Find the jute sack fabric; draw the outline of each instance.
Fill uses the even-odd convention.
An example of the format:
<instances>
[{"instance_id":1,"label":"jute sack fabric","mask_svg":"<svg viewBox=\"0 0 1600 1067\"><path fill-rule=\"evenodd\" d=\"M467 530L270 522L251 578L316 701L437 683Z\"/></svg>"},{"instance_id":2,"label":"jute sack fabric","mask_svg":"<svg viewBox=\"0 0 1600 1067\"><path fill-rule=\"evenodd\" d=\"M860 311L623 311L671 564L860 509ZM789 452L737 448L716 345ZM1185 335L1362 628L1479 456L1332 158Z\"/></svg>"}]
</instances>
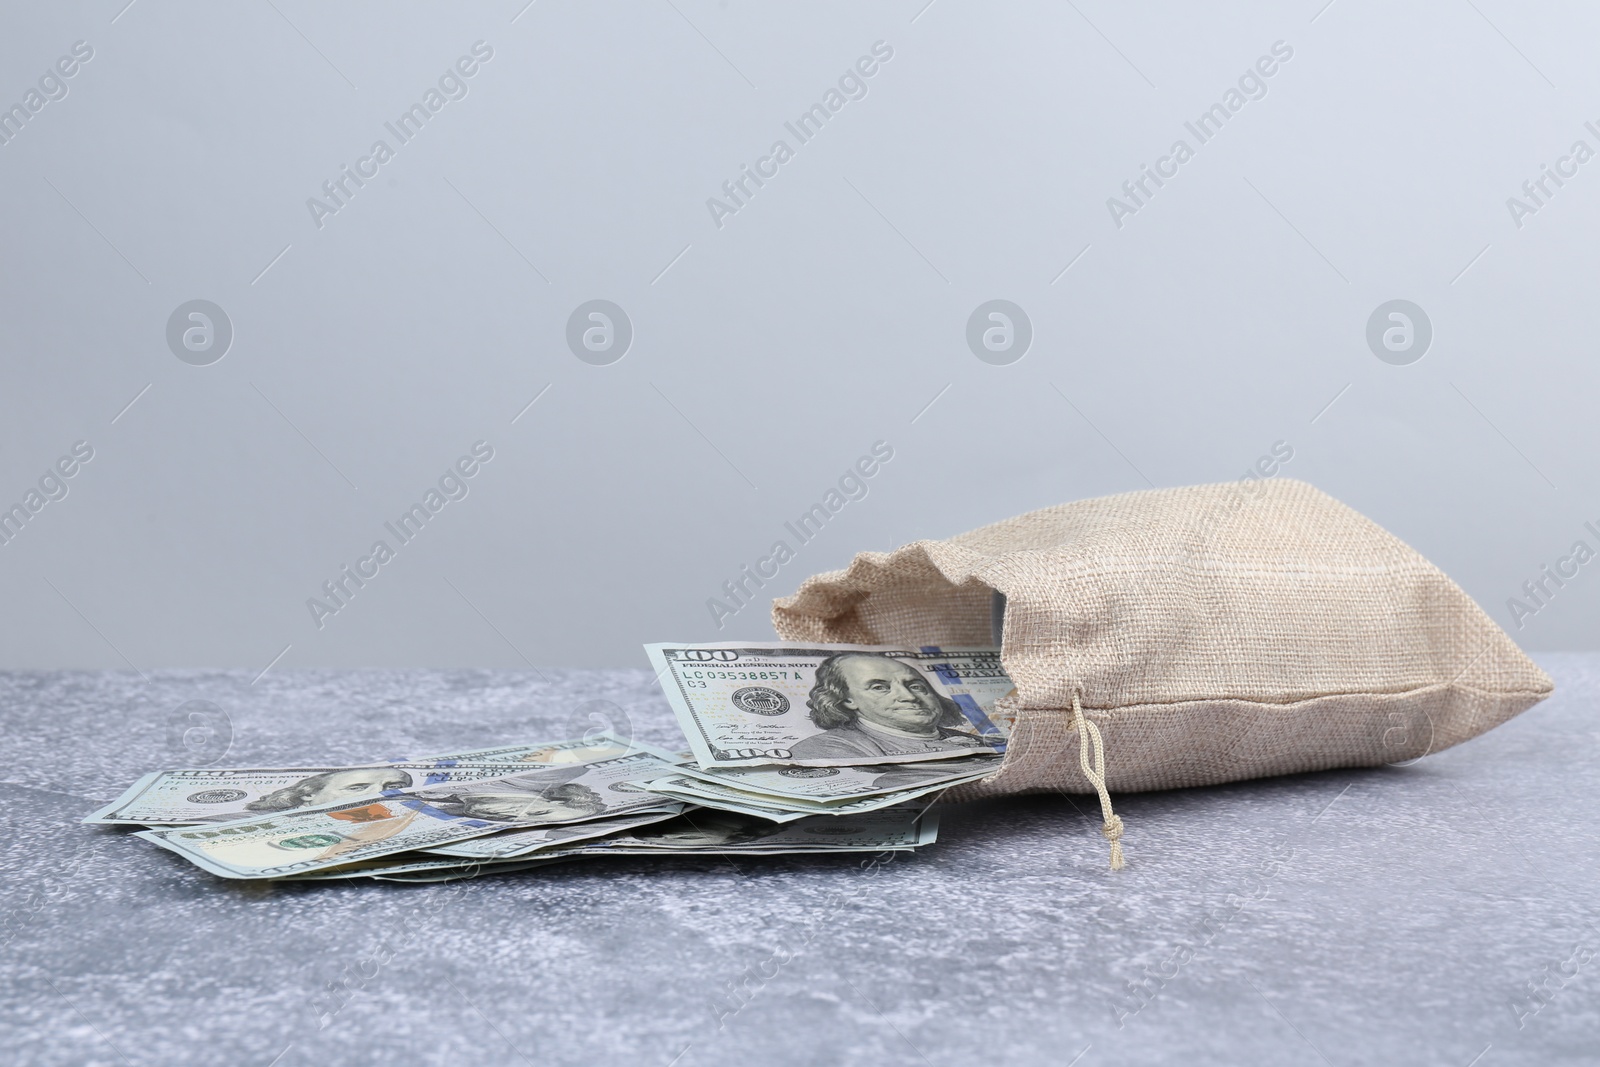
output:
<instances>
[{"instance_id":1,"label":"jute sack fabric","mask_svg":"<svg viewBox=\"0 0 1600 1067\"><path fill-rule=\"evenodd\" d=\"M1006 596L1001 658L1017 689L998 706L1012 721L1008 751L996 775L948 793L950 799L1039 791L1100 792L1117 865L1120 828L1103 790L1137 791L1209 784L1287 773L1401 762L1458 744L1505 721L1551 693L1554 684L1462 590L1418 553L1370 520L1304 482L1275 479L1137 492L1064 504L1022 515L943 541L918 541L890 553L862 552L848 569L814 576L772 608L775 628L785 640L894 645L988 646L993 590ZM1103 739L1103 787L1089 752Z\"/></svg>"}]
</instances>

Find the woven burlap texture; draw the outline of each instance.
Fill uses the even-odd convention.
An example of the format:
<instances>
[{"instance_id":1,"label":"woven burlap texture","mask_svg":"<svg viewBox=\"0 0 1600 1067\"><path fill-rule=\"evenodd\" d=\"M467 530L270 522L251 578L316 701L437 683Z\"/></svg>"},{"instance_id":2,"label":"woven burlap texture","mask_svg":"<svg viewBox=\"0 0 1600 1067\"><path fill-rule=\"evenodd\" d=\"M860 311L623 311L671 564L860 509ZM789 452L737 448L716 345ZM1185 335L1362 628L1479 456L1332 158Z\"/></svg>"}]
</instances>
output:
<instances>
[{"instance_id":1,"label":"woven burlap texture","mask_svg":"<svg viewBox=\"0 0 1600 1067\"><path fill-rule=\"evenodd\" d=\"M1041 509L942 541L916 541L892 553L862 552L846 570L815 575L773 606L773 624L784 640L911 646L987 646L993 589L1007 597L1001 656L1017 690L1000 707L1015 717L1009 750L997 775L950 792L953 800L1024 791L1093 792L1079 769L1072 694L1104 734L1107 787L1118 792L1210 784L1287 773L1403 762L1460 743L1505 721L1551 693L1554 684L1457 585L1413 549L1359 513L1302 481L1274 479L1134 492Z\"/></svg>"}]
</instances>

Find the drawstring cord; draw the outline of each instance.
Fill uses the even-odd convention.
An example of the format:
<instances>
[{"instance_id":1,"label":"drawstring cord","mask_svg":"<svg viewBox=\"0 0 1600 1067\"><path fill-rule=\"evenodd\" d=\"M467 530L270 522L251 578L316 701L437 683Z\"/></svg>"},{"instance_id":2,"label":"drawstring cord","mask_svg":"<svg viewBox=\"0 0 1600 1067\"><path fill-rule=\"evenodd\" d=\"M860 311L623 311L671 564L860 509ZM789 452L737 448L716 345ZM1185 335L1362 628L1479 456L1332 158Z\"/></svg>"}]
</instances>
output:
<instances>
[{"instance_id":1,"label":"drawstring cord","mask_svg":"<svg viewBox=\"0 0 1600 1067\"><path fill-rule=\"evenodd\" d=\"M1118 871L1125 866L1120 842L1123 832L1122 818L1114 813L1104 779L1105 765L1102 736L1097 726L1083 715L1080 703L1079 693L1075 690L1073 696L1073 721L1079 737L1080 765L1083 774L1098 793L1103 819L1102 833L1110 843L1110 868ZM1090 752L1091 739L1093 748L1093 761L1091 765Z\"/></svg>"}]
</instances>

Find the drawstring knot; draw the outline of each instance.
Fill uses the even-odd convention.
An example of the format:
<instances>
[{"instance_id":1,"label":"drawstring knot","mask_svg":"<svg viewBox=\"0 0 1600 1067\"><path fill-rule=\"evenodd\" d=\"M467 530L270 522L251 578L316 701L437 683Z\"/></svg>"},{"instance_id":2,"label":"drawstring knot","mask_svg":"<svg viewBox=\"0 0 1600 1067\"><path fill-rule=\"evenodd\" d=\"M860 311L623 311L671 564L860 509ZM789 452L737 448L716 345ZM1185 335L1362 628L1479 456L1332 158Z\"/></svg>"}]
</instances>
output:
<instances>
[{"instance_id":1,"label":"drawstring knot","mask_svg":"<svg viewBox=\"0 0 1600 1067\"><path fill-rule=\"evenodd\" d=\"M1080 756L1080 767L1085 777L1097 792L1102 810L1103 822L1101 831L1110 844L1110 868L1117 871L1125 867L1121 843L1124 829L1122 819L1114 813L1104 777L1105 769L1103 741L1098 726L1082 714L1079 693L1075 690L1073 696L1073 722L1079 738ZM1093 759L1091 763L1091 744Z\"/></svg>"}]
</instances>

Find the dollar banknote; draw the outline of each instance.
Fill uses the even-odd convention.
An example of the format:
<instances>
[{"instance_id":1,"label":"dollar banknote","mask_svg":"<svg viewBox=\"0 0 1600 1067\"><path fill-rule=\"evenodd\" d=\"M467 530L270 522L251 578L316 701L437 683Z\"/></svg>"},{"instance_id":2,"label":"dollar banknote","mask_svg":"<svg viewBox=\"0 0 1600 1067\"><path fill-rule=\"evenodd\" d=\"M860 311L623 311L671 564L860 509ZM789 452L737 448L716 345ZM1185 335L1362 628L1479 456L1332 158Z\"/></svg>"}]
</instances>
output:
<instances>
[{"instance_id":1,"label":"dollar banknote","mask_svg":"<svg viewBox=\"0 0 1600 1067\"><path fill-rule=\"evenodd\" d=\"M288 875L273 880L291 882L336 881L392 875L446 874L451 877L471 877L487 869L487 865L457 858L444 858L421 852L410 852L359 861L299 874Z\"/></svg>"},{"instance_id":2,"label":"dollar banknote","mask_svg":"<svg viewBox=\"0 0 1600 1067\"><path fill-rule=\"evenodd\" d=\"M378 881L412 884L438 883L463 879L520 872L534 868L572 862L581 857L559 857L546 859L537 858L468 862L458 860L441 867L431 867L419 870L382 871L356 876ZM311 880L317 877L313 875L294 880Z\"/></svg>"},{"instance_id":3,"label":"dollar banknote","mask_svg":"<svg viewBox=\"0 0 1600 1067\"><path fill-rule=\"evenodd\" d=\"M418 851L352 863L285 878L294 881L327 881L366 878L409 883L427 883L523 871L562 862L609 856L773 855L811 853L908 851L936 841L938 817L923 804L905 804L864 817L854 816L811 820L801 825L780 827L765 819L716 811L692 810L652 825L621 832L613 825L602 839L556 844L524 857L449 859Z\"/></svg>"},{"instance_id":4,"label":"dollar banknote","mask_svg":"<svg viewBox=\"0 0 1600 1067\"><path fill-rule=\"evenodd\" d=\"M701 770L776 764L823 767L922 761L1004 752L1005 734L996 721L995 702L1014 690L996 649L897 648L873 646L738 643L708 645L652 644L644 646Z\"/></svg>"},{"instance_id":5,"label":"dollar banknote","mask_svg":"<svg viewBox=\"0 0 1600 1067\"><path fill-rule=\"evenodd\" d=\"M82 820L92 824L179 825L218 822L379 795L388 790L501 777L522 766L569 764L621 755L636 749L631 743L606 733L595 737L555 742L543 741L439 755L411 761L339 766L280 768L215 768L160 771L142 777L117 799Z\"/></svg>"},{"instance_id":6,"label":"dollar banknote","mask_svg":"<svg viewBox=\"0 0 1600 1067\"><path fill-rule=\"evenodd\" d=\"M297 809L278 815L199 826L142 830L137 835L180 855L213 874L230 878L278 878L409 851L440 847L503 830L584 822L661 807L662 797L642 785L671 771L676 764L670 753L637 750L625 755L568 765L524 769L492 779L390 791L377 798Z\"/></svg>"},{"instance_id":7,"label":"dollar banknote","mask_svg":"<svg viewBox=\"0 0 1600 1067\"><path fill-rule=\"evenodd\" d=\"M827 804L851 801L869 796L898 793L908 789L942 785L947 786L987 776L997 771L1002 760L991 753L915 763L885 764L833 767L739 767L704 770L687 766L679 768L679 775L778 800L785 797L804 802Z\"/></svg>"},{"instance_id":8,"label":"dollar banknote","mask_svg":"<svg viewBox=\"0 0 1600 1067\"><path fill-rule=\"evenodd\" d=\"M695 806L761 817L777 823L794 821L814 813L766 802L766 798L707 783L697 789L695 780L678 776L651 781L647 786L665 799Z\"/></svg>"},{"instance_id":9,"label":"dollar banknote","mask_svg":"<svg viewBox=\"0 0 1600 1067\"><path fill-rule=\"evenodd\" d=\"M683 855L742 854L779 854L803 852L909 850L933 843L937 835L938 815L922 803L911 803L875 812L845 817L815 816L780 825L763 818L719 811L694 810L653 826L542 854L546 859L568 855L667 854Z\"/></svg>"},{"instance_id":10,"label":"dollar banknote","mask_svg":"<svg viewBox=\"0 0 1600 1067\"><path fill-rule=\"evenodd\" d=\"M599 733L583 738L559 741L530 742L446 753L419 758L419 762L431 763L436 765L498 763L541 765L567 764L626 754L638 747L635 743L608 733Z\"/></svg>"},{"instance_id":11,"label":"dollar banknote","mask_svg":"<svg viewBox=\"0 0 1600 1067\"><path fill-rule=\"evenodd\" d=\"M938 815L924 804L912 803L861 816L814 818L784 826L765 819L718 811L693 810L653 826L567 847L538 852L524 860L512 859L492 860L456 867L398 863L391 870L369 869L355 876L407 883L434 882L520 871L585 858L813 854L847 852L909 851L934 843L937 837Z\"/></svg>"},{"instance_id":12,"label":"dollar banknote","mask_svg":"<svg viewBox=\"0 0 1600 1067\"><path fill-rule=\"evenodd\" d=\"M518 768L504 763L438 765L432 761L361 766L184 769L154 772L143 776L114 801L86 817L83 822L93 824L179 825L223 822L334 802L377 796L392 790L503 777Z\"/></svg>"},{"instance_id":13,"label":"dollar banknote","mask_svg":"<svg viewBox=\"0 0 1600 1067\"><path fill-rule=\"evenodd\" d=\"M721 784L679 775L649 783L649 788L669 798L704 807L762 817L777 822L790 822L812 815L846 816L896 806L949 788L951 783L945 782L884 794L869 795L826 804L792 798L779 798L730 788Z\"/></svg>"},{"instance_id":14,"label":"dollar banknote","mask_svg":"<svg viewBox=\"0 0 1600 1067\"><path fill-rule=\"evenodd\" d=\"M672 818L684 810L684 803L668 802L658 808L572 825L538 827L510 830L427 850L428 855L485 860L518 858L581 841L605 836Z\"/></svg>"}]
</instances>

